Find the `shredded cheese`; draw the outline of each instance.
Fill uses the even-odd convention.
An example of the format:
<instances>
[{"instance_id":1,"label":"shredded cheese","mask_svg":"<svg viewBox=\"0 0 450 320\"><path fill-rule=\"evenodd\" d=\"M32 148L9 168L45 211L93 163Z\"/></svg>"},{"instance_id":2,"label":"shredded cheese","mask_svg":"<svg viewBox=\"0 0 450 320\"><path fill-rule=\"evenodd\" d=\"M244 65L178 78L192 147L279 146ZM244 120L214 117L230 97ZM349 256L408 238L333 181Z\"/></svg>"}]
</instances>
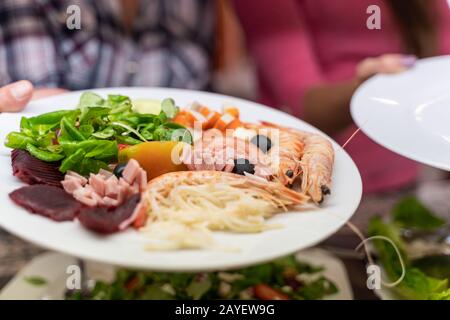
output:
<instances>
[{"instance_id":1,"label":"shredded cheese","mask_svg":"<svg viewBox=\"0 0 450 320\"><path fill-rule=\"evenodd\" d=\"M150 209L149 216L149 221L143 229L150 242L147 248L151 250L170 250L194 248L206 248L215 246L211 231L230 231L244 233L252 233L259 232L279 226L265 224L266 220L279 210L278 204L261 197L258 192L251 188L241 188L232 184L223 182L211 182L198 185L181 184L174 186L165 196L161 195L160 190L148 190L146 194Z\"/></svg>"}]
</instances>

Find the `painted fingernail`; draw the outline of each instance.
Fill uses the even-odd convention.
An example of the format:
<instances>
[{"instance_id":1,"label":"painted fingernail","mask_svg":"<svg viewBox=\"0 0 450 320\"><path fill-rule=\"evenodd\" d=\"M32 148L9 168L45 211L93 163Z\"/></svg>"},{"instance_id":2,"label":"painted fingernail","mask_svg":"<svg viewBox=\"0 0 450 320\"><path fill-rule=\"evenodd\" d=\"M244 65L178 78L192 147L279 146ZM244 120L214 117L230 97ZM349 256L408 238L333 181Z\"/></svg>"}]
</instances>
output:
<instances>
[{"instance_id":1,"label":"painted fingernail","mask_svg":"<svg viewBox=\"0 0 450 320\"><path fill-rule=\"evenodd\" d=\"M12 96L18 101L26 99L30 94L32 90L32 87L30 83L26 81L20 81L15 84L12 85L10 91Z\"/></svg>"},{"instance_id":2,"label":"painted fingernail","mask_svg":"<svg viewBox=\"0 0 450 320\"><path fill-rule=\"evenodd\" d=\"M417 57L413 55L406 55L402 57L400 63L405 67L410 67L414 66L417 60Z\"/></svg>"}]
</instances>

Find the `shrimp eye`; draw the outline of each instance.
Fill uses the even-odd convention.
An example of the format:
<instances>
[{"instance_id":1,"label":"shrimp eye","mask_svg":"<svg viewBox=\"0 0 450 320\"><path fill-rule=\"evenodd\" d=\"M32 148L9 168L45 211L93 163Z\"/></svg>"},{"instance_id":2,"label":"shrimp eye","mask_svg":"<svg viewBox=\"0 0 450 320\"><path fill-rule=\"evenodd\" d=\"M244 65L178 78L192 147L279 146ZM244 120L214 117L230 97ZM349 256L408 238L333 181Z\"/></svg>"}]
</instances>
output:
<instances>
[{"instance_id":1,"label":"shrimp eye","mask_svg":"<svg viewBox=\"0 0 450 320\"><path fill-rule=\"evenodd\" d=\"M267 136L261 135L257 135L253 137L250 142L255 145L262 151L265 153L266 153L270 150L272 146L272 142L271 141Z\"/></svg>"},{"instance_id":2,"label":"shrimp eye","mask_svg":"<svg viewBox=\"0 0 450 320\"><path fill-rule=\"evenodd\" d=\"M293 170L289 169L288 169L285 174L286 174L287 177L291 178L295 175L294 174Z\"/></svg>"}]
</instances>

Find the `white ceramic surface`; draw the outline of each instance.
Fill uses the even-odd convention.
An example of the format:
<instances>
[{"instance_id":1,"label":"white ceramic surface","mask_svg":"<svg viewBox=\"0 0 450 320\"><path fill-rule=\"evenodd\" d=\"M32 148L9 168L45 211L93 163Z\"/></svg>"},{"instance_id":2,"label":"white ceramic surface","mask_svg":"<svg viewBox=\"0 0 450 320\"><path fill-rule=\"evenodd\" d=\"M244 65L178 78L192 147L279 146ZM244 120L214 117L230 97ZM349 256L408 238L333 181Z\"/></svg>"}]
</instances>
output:
<instances>
[{"instance_id":1,"label":"white ceramic surface","mask_svg":"<svg viewBox=\"0 0 450 320\"><path fill-rule=\"evenodd\" d=\"M144 250L146 240L144 235L131 229L124 232L108 236L101 236L84 229L76 222L57 223L37 215L30 214L13 203L8 197L8 193L24 184L12 175L9 150L3 146L4 137L10 131L19 129L20 114L0 114L0 135L1 139L0 162L3 169L0 173L0 226L20 237L38 245L85 259L134 268L171 271L200 271L235 268L270 260L311 246L330 236L342 226L354 213L361 199L362 187L359 173L355 165L346 152L335 143L336 157L333 176L332 193L321 206L278 215L271 219L268 223L283 224L282 228L256 234L215 233L217 243L239 249L235 251L207 250L188 250L165 252L151 252ZM94 90L100 94L116 93L127 95L133 98L160 98L173 97L179 106L183 106L192 101L197 100L213 108L220 109L223 103L231 103L241 109L242 119L249 121L266 120L283 125L316 132L318 131L306 123L279 111L240 99L209 93L173 89L151 88L113 88ZM73 92L67 94L36 101L31 104L23 115L29 116L48 111L75 107L81 92Z\"/></svg>"},{"instance_id":2,"label":"white ceramic surface","mask_svg":"<svg viewBox=\"0 0 450 320\"><path fill-rule=\"evenodd\" d=\"M442 56L420 60L412 69L403 73L394 75L377 75L363 84L354 95L351 104L351 112L354 120L364 133L381 145L399 154L422 163L445 170L450 171L450 56Z\"/></svg>"}]
</instances>

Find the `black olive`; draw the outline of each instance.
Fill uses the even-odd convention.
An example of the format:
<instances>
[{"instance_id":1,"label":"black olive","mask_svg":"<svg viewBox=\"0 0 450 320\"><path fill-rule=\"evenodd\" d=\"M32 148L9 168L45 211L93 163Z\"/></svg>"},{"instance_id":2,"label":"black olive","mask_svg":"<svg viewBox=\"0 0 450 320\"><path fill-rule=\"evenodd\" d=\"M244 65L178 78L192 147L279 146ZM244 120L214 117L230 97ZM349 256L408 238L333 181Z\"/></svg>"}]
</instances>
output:
<instances>
[{"instance_id":1,"label":"black olive","mask_svg":"<svg viewBox=\"0 0 450 320\"><path fill-rule=\"evenodd\" d=\"M325 186L327 185L323 185L322 184L321 189L323 195L327 195L331 194L331 192L329 188L330 187Z\"/></svg>"},{"instance_id":2,"label":"black olive","mask_svg":"<svg viewBox=\"0 0 450 320\"><path fill-rule=\"evenodd\" d=\"M254 165L250 163L248 159L239 158L234 160L234 167L232 172L240 175L244 175L244 172L246 172L250 174L254 174L255 172L254 168L256 167Z\"/></svg>"},{"instance_id":3,"label":"black olive","mask_svg":"<svg viewBox=\"0 0 450 320\"><path fill-rule=\"evenodd\" d=\"M289 169L286 171L286 176L289 176L287 177L292 178L294 174L293 170Z\"/></svg>"},{"instance_id":4,"label":"black olive","mask_svg":"<svg viewBox=\"0 0 450 320\"><path fill-rule=\"evenodd\" d=\"M254 144L261 150L265 153L266 153L270 150L272 146L272 142L271 141L267 136L261 135L257 135L253 137L250 142Z\"/></svg>"},{"instance_id":5,"label":"black olive","mask_svg":"<svg viewBox=\"0 0 450 320\"><path fill-rule=\"evenodd\" d=\"M127 164L128 163L120 163L118 164L117 164L113 171L113 174L118 178L122 177L123 172Z\"/></svg>"}]
</instances>

